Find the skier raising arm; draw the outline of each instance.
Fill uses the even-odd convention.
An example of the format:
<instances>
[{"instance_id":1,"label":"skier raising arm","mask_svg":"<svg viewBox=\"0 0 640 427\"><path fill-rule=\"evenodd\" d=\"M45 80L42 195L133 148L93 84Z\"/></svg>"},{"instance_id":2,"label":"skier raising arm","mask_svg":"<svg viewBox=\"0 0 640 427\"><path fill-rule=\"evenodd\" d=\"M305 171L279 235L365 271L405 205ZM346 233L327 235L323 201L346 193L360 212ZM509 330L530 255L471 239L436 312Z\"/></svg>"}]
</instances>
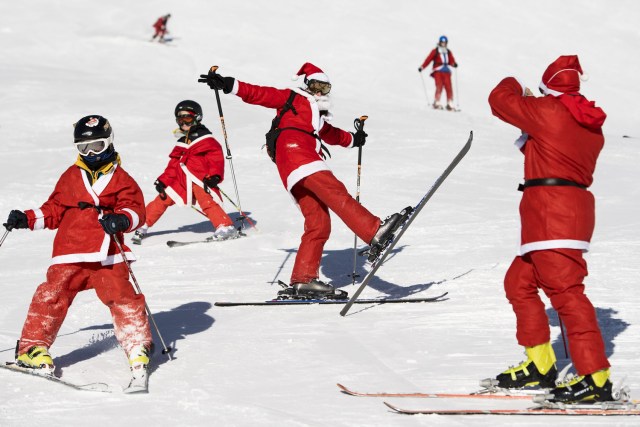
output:
<instances>
[{"instance_id":1,"label":"skier raising arm","mask_svg":"<svg viewBox=\"0 0 640 427\"><path fill-rule=\"evenodd\" d=\"M238 95L244 102L278 110L267 138L267 147L270 157L276 164L282 183L296 201L305 219L304 230L296 257L290 281L290 288L285 290L285 295L296 297L313 297L346 298L346 293L342 291L336 292L335 288L319 279L319 269L324 245L329 237L331 229L329 210L335 212L348 227L364 242L381 246L385 245L401 222L401 214L394 214L382 222L352 197L344 186L333 174L323 159L324 143L346 147L363 146L368 135L361 129L353 134L331 125L330 99L331 85L328 77L321 69L310 63L305 63L296 75L304 77L304 86L292 89L279 89L254 85L219 75L213 69L206 75L201 75L199 82L208 84L210 88Z\"/></svg>"},{"instance_id":2,"label":"skier raising arm","mask_svg":"<svg viewBox=\"0 0 640 427\"><path fill-rule=\"evenodd\" d=\"M515 143L524 155L524 184L520 186L523 194L520 206L521 226L520 249L507 272L504 281L506 295L517 317L517 342L526 348L527 360L518 366L509 369L497 376L498 386L506 388L518 388L533 384L552 389L553 400L563 402L590 400L603 401L612 400L612 385L609 379L609 364L593 306L585 294L583 281L588 272L582 253L588 251L595 223L595 200L588 188L592 183L598 156L604 144L602 125L606 117L604 112L579 92L582 70L577 56L561 56L549 66L543 74L540 89L545 96L538 99L514 77L507 77L494 88L489 97L492 114L521 130L523 134ZM544 305L538 294L538 288L543 290L566 328L572 360L578 375L572 381L556 386L556 358L550 342L550 331Z\"/></svg>"},{"instance_id":3,"label":"skier raising arm","mask_svg":"<svg viewBox=\"0 0 640 427\"><path fill-rule=\"evenodd\" d=\"M108 120L98 114L81 118L75 125L74 142L79 154L76 162L63 173L50 197L40 208L23 211L12 210L5 224L7 230L26 228L36 230L47 228L57 230L53 245L52 264L48 269L45 281L35 291L16 351L18 365L52 375L55 365L49 351L66 316L68 309L78 292L94 288L98 297L110 310L113 321L115 336L127 355L134 375L145 375L152 343L143 294L136 294L129 278L129 271L112 235L117 235L122 242L122 233L134 230L145 222L144 200L141 190L133 179L120 165L120 157L113 147L113 132ZM136 259L127 247L123 246L127 259Z\"/></svg>"}]
</instances>

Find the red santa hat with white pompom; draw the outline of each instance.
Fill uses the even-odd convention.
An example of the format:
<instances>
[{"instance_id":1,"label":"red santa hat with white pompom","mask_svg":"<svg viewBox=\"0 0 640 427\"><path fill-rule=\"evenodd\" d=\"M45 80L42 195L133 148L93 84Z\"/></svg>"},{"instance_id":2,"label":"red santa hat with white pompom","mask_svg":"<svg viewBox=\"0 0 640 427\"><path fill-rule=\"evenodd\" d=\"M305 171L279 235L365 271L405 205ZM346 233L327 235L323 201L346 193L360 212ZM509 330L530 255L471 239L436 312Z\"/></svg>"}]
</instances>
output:
<instances>
[{"instance_id":1,"label":"red santa hat with white pompom","mask_svg":"<svg viewBox=\"0 0 640 427\"><path fill-rule=\"evenodd\" d=\"M588 76L584 74L577 55L562 55L548 66L543 75L539 87L543 94L548 95L559 96L564 93L574 93L580 91L580 82L588 80Z\"/></svg>"},{"instance_id":2,"label":"red santa hat with white pompom","mask_svg":"<svg viewBox=\"0 0 640 427\"><path fill-rule=\"evenodd\" d=\"M330 83L329 77L318 67L308 62L307 61L300 69L296 75L291 78L294 80L298 80L300 76L304 75L305 77L304 82L307 83L311 80L315 80Z\"/></svg>"}]
</instances>

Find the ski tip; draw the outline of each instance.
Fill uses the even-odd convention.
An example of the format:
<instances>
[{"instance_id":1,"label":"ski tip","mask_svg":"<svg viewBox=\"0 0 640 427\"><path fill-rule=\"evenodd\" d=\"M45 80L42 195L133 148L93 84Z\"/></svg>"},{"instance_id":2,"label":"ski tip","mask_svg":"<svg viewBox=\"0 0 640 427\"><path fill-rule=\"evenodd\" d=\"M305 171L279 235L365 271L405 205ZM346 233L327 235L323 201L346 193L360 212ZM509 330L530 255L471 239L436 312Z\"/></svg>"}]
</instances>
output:
<instances>
[{"instance_id":1,"label":"ski tip","mask_svg":"<svg viewBox=\"0 0 640 427\"><path fill-rule=\"evenodd\" d=\"M384 404L385 405L389 408L395 412L401 412L401 410L397 407L385 401Z\"/></svg>"}]
</instances>

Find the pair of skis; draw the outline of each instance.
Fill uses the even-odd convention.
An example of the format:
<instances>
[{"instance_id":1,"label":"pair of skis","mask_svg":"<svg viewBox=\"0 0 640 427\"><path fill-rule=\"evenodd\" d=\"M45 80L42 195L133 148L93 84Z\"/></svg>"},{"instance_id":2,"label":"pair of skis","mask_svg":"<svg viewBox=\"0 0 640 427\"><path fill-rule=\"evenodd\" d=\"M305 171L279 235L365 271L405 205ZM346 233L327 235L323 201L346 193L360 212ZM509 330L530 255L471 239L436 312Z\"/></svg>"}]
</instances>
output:
<instances>
[{"instance_id":1,"label":"pair of skis","mask_svg":"<svg viewBox=\"0 0 640 427\"><path fill-rule=\"evenodd\" d=\"M640 415L640 408L637 401L621 400L610 402L600 402L589 404L564 404L544 401L532 407L519 409L406 409L387 402L383 402L387 407L397 413L409 415L423 414L430 415L562 415L585 416ZM474 393L434 393L414 392L404 393L382 392L361 392L350 389L341 384L337 384L342 393L359 397L397 398L461 399L519 400L538 401L539 397L545 396L545 392L541 390L530 390L518 392L510 392L506 390L500 393L489 389L484 389Z\"/></svg>"},{"instance_id":2,"label":"pair of skis","mask_svg":"<svg viewBox=\"0 0 640 427\"><path fill-rule=\"evenodd\" d=\"M113 390L107 383L97 382L83 384L72 382L56 376L52 374L41 373L34 369L22 367L13 362L7 362L4 364L0 364L0 368L40 378L74 389L80 391L85 391L111 393ZM132 378L128 386L122 390L124 394L148 393L148 373L143 374Z\"/></svg>"}]
</instances>

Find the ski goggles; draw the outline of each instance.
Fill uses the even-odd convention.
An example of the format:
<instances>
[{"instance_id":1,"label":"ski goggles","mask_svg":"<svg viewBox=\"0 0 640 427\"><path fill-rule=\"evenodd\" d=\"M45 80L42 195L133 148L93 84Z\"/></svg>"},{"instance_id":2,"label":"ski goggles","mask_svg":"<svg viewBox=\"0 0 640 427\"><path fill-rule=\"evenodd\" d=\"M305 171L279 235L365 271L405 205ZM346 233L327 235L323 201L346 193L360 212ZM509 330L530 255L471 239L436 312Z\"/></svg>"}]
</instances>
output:
<instances>
[{"instance_id":1,"label":"ski goggles","mask_svg":"<svg viewBox=\"0 0 640 427\"><path fill-rule=\"evenodd\" d=\"M195 116L190 113L184 113L177 116L176 115L176 120L177 124L182 125L192 125L195 121Z\"/></svg>"},{"instance_id":2,"label":"ski goggles","mask_svg":"<svg viewBox=\"0 0 640 427\"><path fill-rule=\"evenodd\" d=\"M98 155L106 151L111 144L112 140L111 138L104 138L82 142L75 143L76 148L81 155L86 156L90 154Z\"/></svg>"},{"instance_id":3,"label":"ski goggles","mask_svg":"<svg viewBox=\"0 0 640 427\"><path fill-rule=\"evenodd\" d=\"M310 92L314 94L319 92L323 95L327 95L330 93L331 89L331 83L315 80L310 80L307 84L307 86Z\"/></svg>"}]
</instances>

